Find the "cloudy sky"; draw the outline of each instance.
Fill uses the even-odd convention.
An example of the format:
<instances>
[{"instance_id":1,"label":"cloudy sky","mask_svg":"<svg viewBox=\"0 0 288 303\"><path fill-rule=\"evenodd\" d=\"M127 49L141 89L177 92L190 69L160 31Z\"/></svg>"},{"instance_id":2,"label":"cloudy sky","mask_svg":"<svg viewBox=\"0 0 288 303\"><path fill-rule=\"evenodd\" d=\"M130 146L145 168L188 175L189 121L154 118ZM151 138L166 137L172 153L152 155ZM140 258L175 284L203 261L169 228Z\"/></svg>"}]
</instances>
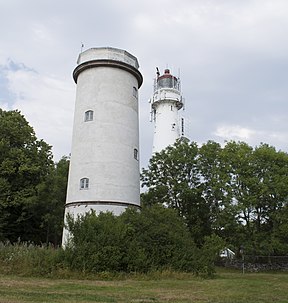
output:
<instances>
[{"instance_id":1,"label":"cloudy sky","mask_svg":"<svg viewBox=\"0 0 288 303\"><path fill-rule=\"evenodd\" d=\"M139 93L140 109L140 127L141 167L146 166L152 150L153 126L149 121L149 103L157 66L161 72L168 67L177 77L180 73L182 85L182 94L186 101L185 116L187 120L187 133L190 139L202 143L212 139L222 144L226 140L242 140L253 146L265 142L288 153L288 127L287 123L288 101L288 0L147 0L143 1L127 0L83 0L79 1L63 0L0 0L0 107L5 110L19 109L33 127L38 138L42 138L52 146L55 161L70 153L75 95L75 85L71 76L83 42L85 48L109 46L127 50L138 58L144 81Z\"/></svg>"}]
</instances>

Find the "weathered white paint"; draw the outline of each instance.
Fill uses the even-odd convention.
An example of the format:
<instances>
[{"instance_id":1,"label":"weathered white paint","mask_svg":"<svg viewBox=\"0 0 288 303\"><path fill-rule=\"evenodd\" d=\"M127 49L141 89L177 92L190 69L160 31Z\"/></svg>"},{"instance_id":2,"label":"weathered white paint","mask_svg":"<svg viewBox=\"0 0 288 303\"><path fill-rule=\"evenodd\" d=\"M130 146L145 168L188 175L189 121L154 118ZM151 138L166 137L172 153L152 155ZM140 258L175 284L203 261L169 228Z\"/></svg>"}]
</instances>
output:
<instances>
[{"instance_id":1,"label":"weathered white paint","mask_svg":"<svg viewBox=\"0 0 288 303\"><path fill-rule=\"evenodd\" d=\"M79 215L84 214L92 209L96 211L96 213L110 211L118 215L128 206L140 206L139 160L134 158L134 150L139 151L139 130L138 107L138 97L135 93L135 88L138 90L142 83L142 77L138 69L139 65L137 59L126 51L113 48L92 48L80 54L73 76L77 84L73 131L71 157L69 173L65 217L68 213L75 218ZM80 189L80 178L89 178L89 189ZM87 110L93 110L93 120L85 122L84 118ZM62 245L66 243L68 234L64 228Z\"/></svg>"},{"instance_id":2,"label":"weathered white paint","mask_svg":"<svg viewBox=\"0 0 288 303\"><path fill-rule=\"evenodd\" d=\"M176 140L182 136L181 122L179 119L178 111L183 107L183 104L180 89L179 80L170 74L169 70L165 70L165 74L161 76L156 79L155 87L153 96L150 101L151 102L152 118L154 122L154 132L152 154L159 152L164 149L168 146L174 144ZM171 82L165 83L166 79L171 80Z\"/></svg>"}]
</instances>

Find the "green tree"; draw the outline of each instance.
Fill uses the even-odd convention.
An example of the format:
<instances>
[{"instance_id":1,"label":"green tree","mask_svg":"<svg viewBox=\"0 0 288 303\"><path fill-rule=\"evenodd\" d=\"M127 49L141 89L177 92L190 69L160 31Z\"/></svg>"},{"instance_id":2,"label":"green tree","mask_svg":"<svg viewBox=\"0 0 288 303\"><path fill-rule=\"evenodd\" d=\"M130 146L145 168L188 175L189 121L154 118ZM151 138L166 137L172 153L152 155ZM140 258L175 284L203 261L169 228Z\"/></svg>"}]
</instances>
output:
<instances>
[{"instance_id":1,"label":"green tree","mask_svg":"<svg viewBox=\"0 0 288 303\"><path fill-rule=\"evenodd\" d=\"M33 129L19 111L4 111L0 109L0 212L0 240L7 240L14 242L20 239L24 241L33 240L38 240L38 233L41 222L38 212L37 186L44 181L53 163L52 158L51 147L42 140L37 140Z\"/></svg>"},{"instance_id":2,"label":"green tree","mask_svg":"<svg viewBox=\"0 0 288 303\"><path fill-rule=\"evenodd\" d=\"M273 226L273 231L269 239L268 248L272 244L273 249L276 255L283 255L288 254L288 202L286 198L286 202L284 206L280 209L273 213L273 217L274 221Z\"/></svg>"},{"instance_id":3,"label":"green tree","mask_svg":"<svg viewBox=\"0 0 288 303\"><path fill-rule=\"evenodd\" d=\"M241 241L245 244L248 253L261 254L272 254L277 251L277 247L274 234L279 225L278 216L279 212L286 206L288 194L288 155L266 144L262 144L254 149L243 142L228 142L224 148L227 158L226 160L230 167L230 171L231 179L230 183L233 194L233 203L238 207L237 218L241 223L242 237Z\"/></svg>"},{"instance_id":4,"label":"green tree","mask_svg":"<svg viewBox=\"0 0 288 303\"><path fill-rule=\"evenodd\" d=\"M220 144L213 141L208 141L207 143L202 145L199 149L199 153L198 164L201 175L201 179L203 190L203 196L210 207L211 223L213 232L223 238L229 243L237 231L238 223L236 219L237 211L236 207L231 203L232 199L232 190L230 184L231 176L229 166L224 152Z\"/></svg>"},{"instance_id":5,"label":"green tree","mask_svg":"<svg viewBox=\"0 0 288 303\"><path fill-rule=\"evenodd\" d=\"M51 168L44 182L41 182L37 187L38 194L37 196L38 202L38 206L41 210L41 223L39 233L41 233L41 242L52 243L58 247L61 243L63 226L64 224L64 213L66 198L69 164L69 159L66 157L62 157L62 159L53 166Z\"/></svg>"},{"instance_id":6,"label":"green tree","mask_svg":"<svg viewBox=\"0 0 288 303\"><path fill-rule=\"evenodd\" d=\"M184 218L196 243L201 246L205 236L211 235L211 206L203 193L203 182L199 165L199 148L195 142L190 143L186 140L178 140L175 144L156 154L150 160L148 169L143 169L141 176L142 186L146 186L148 190L147 194L142 194L142 201L145 201L148 205L158 203L177 210L180 216Z\"/></svg>"},{"instance_id":7,"label":"green tree","mask_svg":"<svg viewBox=\"0 0 288 303\"><path fill-rule=\"evenodd\" d=\"M205 241L205 237L214 234L219 236L236 249L244 244L246 253L253 254L272 254L284 252L285 247L284 243L286 238L282 236L287 224L282 214L287 210L288 192L288 156L286 152L276 151L274 147L264 144L254 148L243 142L227 142L224 147L210 140L199 148L196 143L181 140L150 158L148 169L143 169L141 177L142 186L148 187L146 193L142 194L142 203L147 206L159 203L177 210L179 215L184 218L196 243L201 247Z\"/></svg>"}]
</instances>

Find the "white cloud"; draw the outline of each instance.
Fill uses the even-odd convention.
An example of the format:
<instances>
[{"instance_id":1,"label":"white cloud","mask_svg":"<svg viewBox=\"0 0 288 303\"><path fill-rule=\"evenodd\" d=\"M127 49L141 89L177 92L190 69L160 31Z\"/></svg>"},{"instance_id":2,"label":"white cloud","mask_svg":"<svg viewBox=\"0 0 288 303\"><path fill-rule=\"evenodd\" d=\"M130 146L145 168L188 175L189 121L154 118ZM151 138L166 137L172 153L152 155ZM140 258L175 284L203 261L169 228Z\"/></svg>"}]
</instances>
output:
<instances>
[{"instance_id":1,"label":"white cloud","mask_svg":"<svg viewBox=\"0 0 288 303\"><path fill-rule=\"evenodd\" d=\"M213 135L215 135L225 140L235 140L237 141L239 140L246 141L244 140L249 141L251 138L255 133L256 132L252 130L247 128L242 127L238 125L223 125L218 127Z\"/></svg>"},{"instance_id":2,"label":"white cloud","mask_svg":"<svg viewBox=\"0 0 288 303\"><path fill-rule=\"evenodd\" d=\"M216 130L213 134L218 140L223 141L243 141L254 146L258 145L261 143L267 143L270 145L274 146L279 149L286 151L288 150L288 134L287 129L283 130L284 131L278 130L269 130L269 125L270 124L266 125L266 129L259 130L250 128L243 127L239 125L224 125L218 126Z\"/></svg>"},{"instance_id":3,"label":"white cloud","mask_svg":"<svg viewBox=\"0 0 288 303\"><path fill-rule=\"evenodd\" d=\"M22 68L17 70L9 70L7 73L7 78L9 82L9 88L14 94L13 104L11 109L19 109L26 118L35 131L38 139L44 139L44 141L53 146L53 153L56 160L70 153L70 149L72 132L72 124L75 94L73 84L49 75L41 75L36 72L26 68Z\"/></svg>"},{"instance_id":4,"label":"white cloud","mask_svg":"<svg viewBox=\"0 0 288 303\"><path fill-rule=\"evenodd\" d=\"M48 44L52 44L50 43L54 41L53 40L52 35L49 29L44 24L38 23L34 23L36 24L32 24L31 29L32 32L35 40L37 42Z\"/></svg>"}]
</instances>

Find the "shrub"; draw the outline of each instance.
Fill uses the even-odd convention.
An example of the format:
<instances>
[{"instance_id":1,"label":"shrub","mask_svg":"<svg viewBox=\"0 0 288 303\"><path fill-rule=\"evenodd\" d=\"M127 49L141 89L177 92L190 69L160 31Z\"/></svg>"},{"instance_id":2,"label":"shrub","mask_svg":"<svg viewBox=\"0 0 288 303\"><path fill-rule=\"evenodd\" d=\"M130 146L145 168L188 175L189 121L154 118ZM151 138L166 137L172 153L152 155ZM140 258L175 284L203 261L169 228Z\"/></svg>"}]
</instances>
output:
<instances>
[{"instance_id":1,"label":"shrub","mask_svg":"<svg viewBox=\"0 0 288 303\"><path fill-rule=\"evenodd\" d=\"M182 218L177 215L176 211L159 206L153 206L138 212L132 209L128 209L121 215L117 217L110 213L101 213L97 216L94 212L85 215L75 220L68 218L68 229L72 235L71 240L65 251L66 261L69 267L84 272L119 271L130 272L143 272L162 270L168 269L180 271L186 271L198 273L203 266L203 259L200 264L198 259L200 254L199 250L195 245L185 224Z\"/></svg>"},{"instance_id":2,"label":"shrub","mask_svg":"<svg viewBox=\"0 0 288 303\"><path fill-rule=\"evenodd\" d=\"M14 244L0 243L0 265L2 274L19 274L27 276L66 277L75 277L75 274L82 277L87 277L97 274L100 278L127 273L139 273L176 272L174 271L211 274L214 269L214 261L217 252L222 243L217 236L207 238L203 248L197 248L182 218L179 217L175 210L165 208L161 206L153 206L138 212L132 209L127 209L121 216L115 216L110 213L101 213L97 216L93 211L75 220L68 218L68 228L72 236L65 250L59 248L55 249L51 246L38 246L27 243L18 243Z\"/></svg>"}]
</instances>

